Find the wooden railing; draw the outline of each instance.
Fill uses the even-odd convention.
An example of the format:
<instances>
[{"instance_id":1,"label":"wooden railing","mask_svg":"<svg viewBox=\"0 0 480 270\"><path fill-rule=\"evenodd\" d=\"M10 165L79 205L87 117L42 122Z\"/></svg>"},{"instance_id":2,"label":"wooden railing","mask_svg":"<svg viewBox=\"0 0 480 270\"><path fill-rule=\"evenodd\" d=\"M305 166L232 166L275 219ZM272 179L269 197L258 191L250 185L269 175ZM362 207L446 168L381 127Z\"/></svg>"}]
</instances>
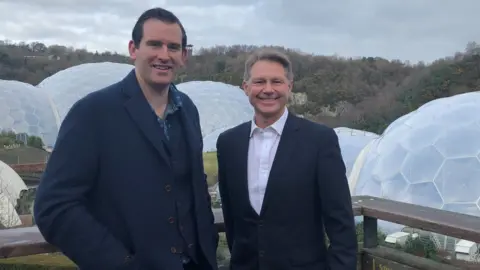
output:
<instances>
[{"instance_id":1,"label":"wooden railing","mask_svg":"<svg viewBox=\"0 0 480 270\"><path fill-rule=\"evenodd\" d=\"M352 197L355 216L364 216L364 241L359 255L361 269L401 270L458 270L467 268L439 262L409 254L397 249L380 246L377 239L378 227L377 220L383 220L449 236L474 242L480 243L480 218L436 209L367 196ZM0 230L0 257L5 258L16 257L55 252L59 250L44 241L36 226ZM215 220L219 233L224 231L223 217L220 209L214 209ZM480 266L470 269L480 269Z\"/></svg>"},{"instance_id":2,"label":"wooden railing","mask_svg":"<svg viewBox=\"0 0 480 270\"><path fill-rule=\"evenodd\" d=\"M423 230L474 242L480 244L480 217L471 216L442 210L367 196L353 197L353 203L354 207L359 207L364 219L364 238L361 263L361 269L371 269L392 270L401 269L408 270L412 269L429 270L461 270L470 269L466 266L457 266L446 263L442 263L412 255L396 249L379 246L377 234L378 230L378 220L383 220ZM480 269L480 264L472 267L471 269Z\"/></svg>"}]
</instances>

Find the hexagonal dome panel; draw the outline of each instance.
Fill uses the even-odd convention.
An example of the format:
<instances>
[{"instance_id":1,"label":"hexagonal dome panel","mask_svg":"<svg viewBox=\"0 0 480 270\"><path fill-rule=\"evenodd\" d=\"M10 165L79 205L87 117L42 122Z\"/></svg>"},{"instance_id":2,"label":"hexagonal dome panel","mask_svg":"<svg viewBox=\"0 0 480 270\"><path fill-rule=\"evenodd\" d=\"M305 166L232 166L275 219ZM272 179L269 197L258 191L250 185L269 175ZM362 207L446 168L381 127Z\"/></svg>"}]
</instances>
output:
<instances>
[{"instance_id":1,"label":"hexagonal dome panel","mask_svg":"<svg viewBox=\"0 0 480 270\"><path fill-rule=\"evenodd\" d=\"M58 131L57 122L50 103L46 95L39 89L29 84L17 81L5 80L0 80L0 131L13 131L16 133L24 133L41 137L44 143L48 146L53 145Z\"/></svg>"},{"instance_id":2,"label":"hexagonal dome panel","mask_svg":"<svg viewBox=\"0 0 480 270\"><path fill-rule=\"evenodd\" d=\"M444 161L444 156L433 146L428 146L408 153L406 158L401 168L402 175L406 178L407 182L413 184L425 182L431 182L431 179L435 179Z\"/></svg>"},{"instance_id":3,"label":"hexagonal dome panel","mask_svg":"<svg viewBox=\"0 0 480 270\"><path fill-rule=\"evenodd\" d=\"M480 180L475 176L480 175L480 160L476 157L466 157L462 158L446 159L438 174L434 179L434 181L443 199L445 204L458 203L476 203L480 198Z\"/></svg>"},{"instance_id":4,"label":"hexagonal dome panel","mask_svg":"<svg viewBox=\"0 0 480 270\"><path fill-rule=\"evenodd\" d=\"M393 122L382 136L371 143L371 147L362 158L358 158L354 166L358 166L359 170L350 181L355 184L353 194L379 196L378 183L380 183L380 196L406 202L458 212L480 215L479 201L480 197L480 92L471 92L446 98L437 99L422 106L415 111ZM401 178L409 184L407 190L403 192L404 188ZM394 186L393 181L397 181Z\"/></svg>"},{"instance_id":5,"label":"hexagonal dome panel","mask_svg":"<svg viewBox=\"0 0 480 270\"><path fill-rule=\"evenodd\" d=\"M403 201L410 194L408 193L410 185L402 174L399 172L386 180L382 179L381 183L381 187L382 197L384 197L392 200Z\"/></svg>"},{"instance_id":6,"label":"hexagonal dome panel","mask_svg":"<svg viewBox=\"0 0 480 270\"><path fill-rule=\"evenodd\" d=\"M440 135L434 144L435 147L445 156L450 158L457 157L468 157L475 156L480 153L480 126L474 125L458 125L447 130ZM455 144L451 143L456 140Z\"/></svg>"}]
</instances>

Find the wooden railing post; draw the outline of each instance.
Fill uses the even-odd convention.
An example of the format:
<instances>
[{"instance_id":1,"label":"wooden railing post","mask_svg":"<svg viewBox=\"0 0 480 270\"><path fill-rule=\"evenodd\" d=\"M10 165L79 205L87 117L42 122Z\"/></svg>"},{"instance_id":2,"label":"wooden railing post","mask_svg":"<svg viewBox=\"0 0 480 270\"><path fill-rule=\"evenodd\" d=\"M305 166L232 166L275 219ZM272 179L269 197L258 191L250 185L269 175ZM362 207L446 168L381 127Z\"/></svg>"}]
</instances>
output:
<instances>
[{"instance_id":1,"label":"wooden railing post","mask_svg":"<svg viewBox=\"0 0 480 270\"><path fill-rule=\"evenodd\" d=\"M364 220L363 227L363 239L364 237L363 246L365 248L374 248L378 246L378 226L377 219L372 217L366 216L363 217Z\"/></svg>"}]
</instances>

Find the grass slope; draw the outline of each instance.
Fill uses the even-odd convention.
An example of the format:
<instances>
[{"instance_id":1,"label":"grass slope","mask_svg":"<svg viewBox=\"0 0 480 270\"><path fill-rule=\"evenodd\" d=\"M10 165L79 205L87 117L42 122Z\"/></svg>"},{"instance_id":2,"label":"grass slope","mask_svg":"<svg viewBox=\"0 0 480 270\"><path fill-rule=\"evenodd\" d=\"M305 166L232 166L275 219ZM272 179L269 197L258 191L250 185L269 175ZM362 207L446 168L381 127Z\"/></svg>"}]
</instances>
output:
<instances>
[{"instance_id":1,"label":"grass slope","mask_svg":"<svg viewBox=\"0 0 480 270\"><path fill-rule=\"evenodd\" d=\"M56 253L54 254L41 254L22 257L17 257L5 259L0 259L0 269L60 269L64 270L77 269L74 263L65 256L60 253Z\"/></svg>"},{"instance_id":2,"label":"grass slope","mask_svg":"<svg viewBox=\"0 0 480 270\"><path fill-rule=\"evenodd\" d=\"M203 153L204 164L204 168L205 172L207 175L207 181L209 186L210 186L214 185L217 181L218 168L216 152L206 152L208 153Z\"/></svg>"},{"instance_id":3,"label":"grass slope","mask_svg":"<svg viewBox=\"0 0 480 270\"><path fill-rule=\"evenodd\" d=\"M7 164L17 164L34 163L38 163L45 162L46 158L49 153L42 149L34 148L26 146L27 147L23 146L18 148L12 149L6 149L0 148L0 160Z\"/></svg>"}]
</instances>

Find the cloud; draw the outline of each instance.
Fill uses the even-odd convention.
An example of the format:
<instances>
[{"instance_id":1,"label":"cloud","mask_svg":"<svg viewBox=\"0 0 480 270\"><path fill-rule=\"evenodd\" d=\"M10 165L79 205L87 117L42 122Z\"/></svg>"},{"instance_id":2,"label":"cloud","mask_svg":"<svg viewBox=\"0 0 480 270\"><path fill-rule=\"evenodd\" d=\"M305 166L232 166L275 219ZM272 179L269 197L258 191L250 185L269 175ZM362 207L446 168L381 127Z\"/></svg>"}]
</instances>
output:
<instances>
[{"instance_id":1,"label":"cloud","mask_svg":"<svg viewBox=\"0 0 480 270\"><path fill-rule=\"evenodd\" d=\"M261 45L277 45L299 49L306 52L327 55L336 54L349 57L364 56L377 56L393 59L428 62L463 50L467 42L479 39L476 23L476 11L480 10L480 1L472 0L465 0L461 2L426 0L394 0L390 1L378 0L325 0L321 1L311 0L296 1L276 0L167 0L160 1L146 0L129 1L125 0L106 0L102 1L86 0L0 0L0 20L1 38L17 41L40 41L50 44L54 43L100 51L109 50L127 54L127 45L133 25L141 13L155 4L173 11L181 20L185 27L191 44L196 48L218 45L248 44Z\"/></svg>"}]
</instances>

